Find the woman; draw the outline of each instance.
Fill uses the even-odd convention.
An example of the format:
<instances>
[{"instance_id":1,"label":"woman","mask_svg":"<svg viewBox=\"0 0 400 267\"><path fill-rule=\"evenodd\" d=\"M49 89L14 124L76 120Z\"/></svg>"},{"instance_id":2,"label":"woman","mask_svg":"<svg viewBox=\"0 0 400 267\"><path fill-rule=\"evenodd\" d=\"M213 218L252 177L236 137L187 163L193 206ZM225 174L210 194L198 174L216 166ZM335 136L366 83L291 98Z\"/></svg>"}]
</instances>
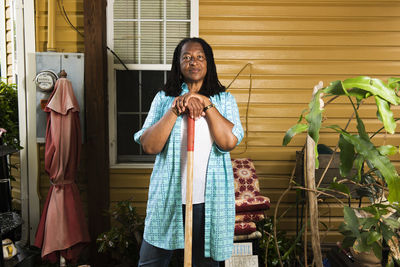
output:
<instances>
[{"instance_id":1,"label":"woman","mask_svg":"<svg viewBox=\"0 0 400 267\"><path fill-rule=\"evenodd\" d=\"M135 134L135 141L142 145L144 152L157 155L150 181L144 237L140 253L139 266L167 266L174 250L184 248L184 205L186 201L186 179L187 115L195 119L195 132L193 194L193 266L218 266L218 262L228 258L232 255L235 215L233 175L229 151L239 144L244 135L236 102L233 96L225 91L218 79L212 49L202 38L186 38L179 43L174 52L171 72L162 90L155 96L148 115L142 129Z\"/></svg>"}]
</instances>

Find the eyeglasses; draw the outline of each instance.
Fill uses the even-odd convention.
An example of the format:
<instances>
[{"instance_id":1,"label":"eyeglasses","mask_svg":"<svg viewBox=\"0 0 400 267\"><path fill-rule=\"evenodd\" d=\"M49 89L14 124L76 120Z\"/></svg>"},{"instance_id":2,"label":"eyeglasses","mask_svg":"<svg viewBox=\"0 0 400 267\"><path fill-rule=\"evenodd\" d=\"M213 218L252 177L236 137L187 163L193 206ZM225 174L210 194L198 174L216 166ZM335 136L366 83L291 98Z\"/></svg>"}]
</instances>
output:
<instances>
[{"instance_id":1,"label":"eyeglasses","mask_svg":"<svg viewBox=\"0 0 400 267\"><path fill-rule=\"evenodd\" d=\"M193 61L197 61L202 62L206 60L205 56L202 55L198 55L195 57L188 55L184 55L181 60L186 63L188 63L192 61L193 59Z\"/></svg>"}]
</instances>

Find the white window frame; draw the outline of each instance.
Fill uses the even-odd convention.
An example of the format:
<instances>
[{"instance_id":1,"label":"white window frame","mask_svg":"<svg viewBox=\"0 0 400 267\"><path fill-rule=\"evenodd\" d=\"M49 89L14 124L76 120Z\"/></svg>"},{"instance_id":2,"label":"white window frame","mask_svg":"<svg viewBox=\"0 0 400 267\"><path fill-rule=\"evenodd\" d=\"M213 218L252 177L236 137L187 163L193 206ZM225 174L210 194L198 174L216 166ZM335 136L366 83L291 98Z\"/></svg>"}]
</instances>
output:
<instances>
[{"instance_id":1,"label":"white window frame","mask_svg":"<svg viewBox=\"0 0 400 267\"><path fill-rule=\"evenodd\" d=\"M116 92L116 79L115 70L123 70L125 69L123 65L114 63L114 58L112 54L108 52L107 61L108 59L108 95L109 103L108 101L109 121L109 146L110 168L152 168L154 163L117 163L117 115ZM190 22L190 37L199 37L199 0L191 0L191 11ZM109 0L107 6L107 46L114 51L113 37L114 29L114 21L113 12L114 0ZM171 69L171 64L126 64L129 70L152 70L167 71ZM162 61L166 62L166 52L164 46L164 60ZM164 27L164 39L165 35L166 27ZM166 8L164 5L164 12L166 12ZM138 58L140 63L140 55Z\"/></svg>"}]
</instances>

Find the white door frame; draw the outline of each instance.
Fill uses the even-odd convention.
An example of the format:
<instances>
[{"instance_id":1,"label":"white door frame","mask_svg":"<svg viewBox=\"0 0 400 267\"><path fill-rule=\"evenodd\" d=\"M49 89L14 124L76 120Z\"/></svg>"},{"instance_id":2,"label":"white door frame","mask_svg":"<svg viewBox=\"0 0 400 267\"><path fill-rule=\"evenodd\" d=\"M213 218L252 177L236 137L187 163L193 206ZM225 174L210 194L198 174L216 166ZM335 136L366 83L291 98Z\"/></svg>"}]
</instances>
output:
<instances>
[{"instance_id":1,"label":"white door frame","mask_svg":"<svg viewBox=\"0 0 400 267\"><path fill-rule=\"evenodd\" d=\"M38 177L38 152L36 138L36 88L34 81L36 72L35 49L35 31L34 0L14 0L15 5L15 9L17 60L17 83L18 93L20 134L21 146L25 147L20 152L21 186L21 199L22 217L24 222L22 233L22 242L33 244L37 228L40 218L40 210L38 188L39 190Z\"/></svg>"}]
</instances>

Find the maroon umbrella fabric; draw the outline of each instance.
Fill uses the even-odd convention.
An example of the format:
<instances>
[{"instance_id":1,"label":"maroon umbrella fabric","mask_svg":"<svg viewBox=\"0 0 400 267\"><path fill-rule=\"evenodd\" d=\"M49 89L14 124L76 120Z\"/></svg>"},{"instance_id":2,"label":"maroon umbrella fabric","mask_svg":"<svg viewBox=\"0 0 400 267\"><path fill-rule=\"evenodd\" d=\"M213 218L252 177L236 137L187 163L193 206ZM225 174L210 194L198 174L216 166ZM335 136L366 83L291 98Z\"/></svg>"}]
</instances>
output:
<instances>
[{"instance_id":1,"label":"maroon umbrella fabric","mask_svg":"<svg viewBox=\"0 0 400 267\"><path fill-rule=\"evenodd\" d=\"M75 182L79 162L81 145L81 133L79 117L79 106L72 89L71 82L65 78L60 78L56 83L55 88L48 101L44 111L48 113L47 118L45 153L45 170L49 176L51 184L39 224L34 245L42 249L42 257L53 262L57 261L59 254L68 260L76 261L82 248L90 241L87 226L85 220L78 188Z\"/></svg>"}]
</instances>

